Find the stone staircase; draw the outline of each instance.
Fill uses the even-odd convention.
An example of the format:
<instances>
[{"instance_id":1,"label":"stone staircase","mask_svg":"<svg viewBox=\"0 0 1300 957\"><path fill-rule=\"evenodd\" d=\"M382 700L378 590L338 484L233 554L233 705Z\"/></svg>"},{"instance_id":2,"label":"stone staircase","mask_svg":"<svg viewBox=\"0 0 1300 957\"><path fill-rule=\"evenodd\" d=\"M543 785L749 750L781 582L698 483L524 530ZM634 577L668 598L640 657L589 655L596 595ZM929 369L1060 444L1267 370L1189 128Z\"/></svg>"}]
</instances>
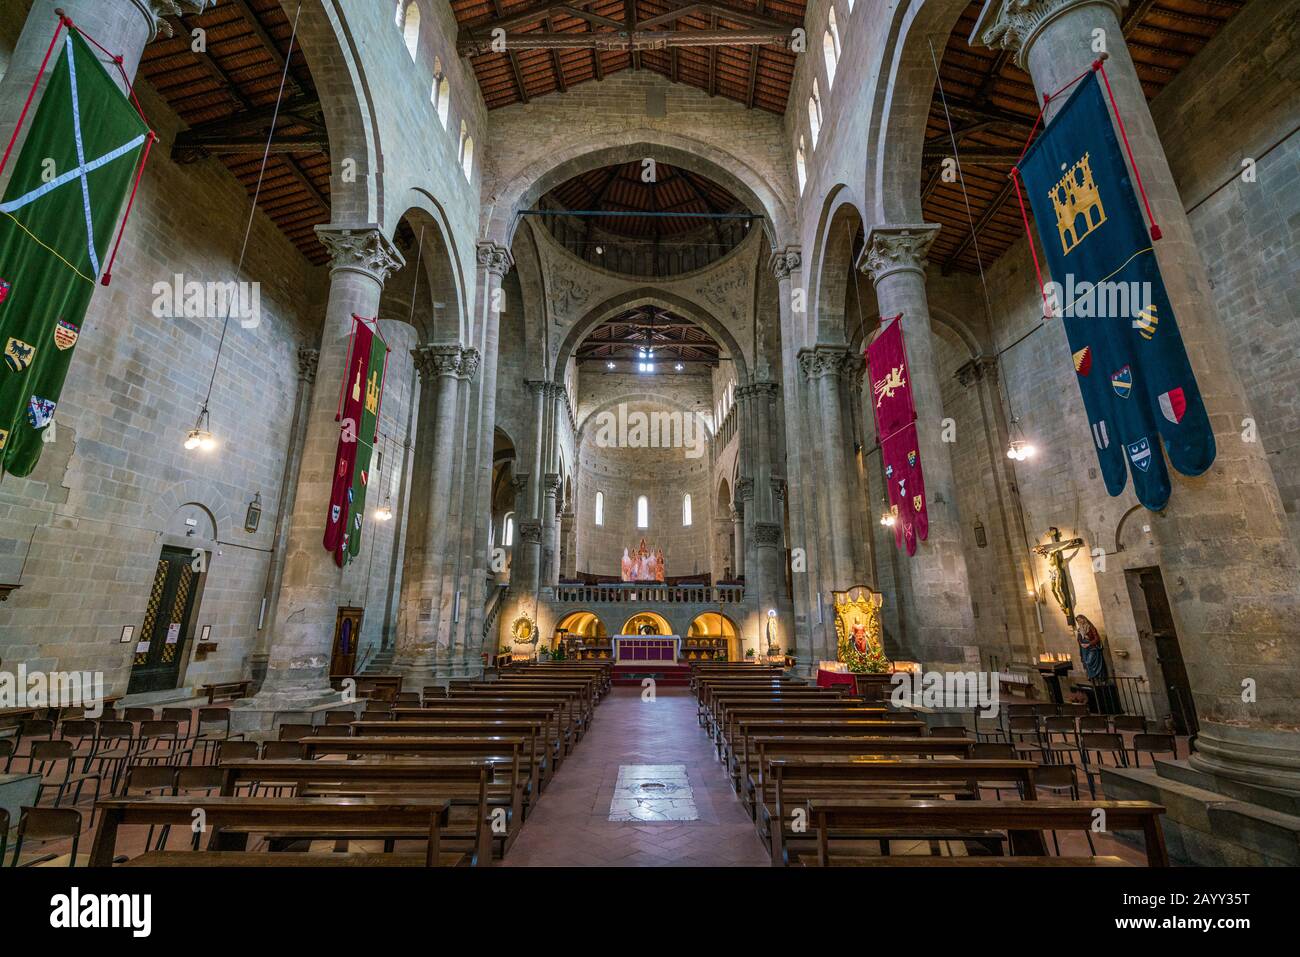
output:
<instances>
[{"instance_id":1,"label":"stone staircase","mask_svg":"<svg viewBox=\"0 0 1300 957\"><path fill-rule=\"evenodd\" d=\"M392 673L392 668L394 653L394 648L390 646L389 648L376 651L367 662L360 674L367 675L382 675Z\"/></svg>"}]
</instances>

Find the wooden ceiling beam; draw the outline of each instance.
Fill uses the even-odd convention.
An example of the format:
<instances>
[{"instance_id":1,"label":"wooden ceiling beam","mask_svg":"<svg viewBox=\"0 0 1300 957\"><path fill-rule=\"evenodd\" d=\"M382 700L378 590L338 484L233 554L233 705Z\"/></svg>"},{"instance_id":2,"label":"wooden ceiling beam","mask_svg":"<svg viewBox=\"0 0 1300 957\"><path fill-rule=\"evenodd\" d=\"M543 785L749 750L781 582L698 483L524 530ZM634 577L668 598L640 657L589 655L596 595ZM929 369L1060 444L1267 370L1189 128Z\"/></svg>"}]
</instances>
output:
<instances>
[{"instance_id":1,"label":"wooden ceiling beam","mask_svg":"<svg viewBox=\"0 0 1300 957\"><path fill-rule=\"evenodd\" d=\"M709 47L711 61L716 62L716 48L720 46L740 46L769 45L788 48L791 40L790 30L744 29L740 30L716 29L701 31L596 31L586 33L550 32L534 32L506 34L505 50L543 49L585 49L624 52L692 47ZM458 44L458 51L465 56L474 56L494 52L491 39L469 41Z\"/></svg>"}]
</instances>

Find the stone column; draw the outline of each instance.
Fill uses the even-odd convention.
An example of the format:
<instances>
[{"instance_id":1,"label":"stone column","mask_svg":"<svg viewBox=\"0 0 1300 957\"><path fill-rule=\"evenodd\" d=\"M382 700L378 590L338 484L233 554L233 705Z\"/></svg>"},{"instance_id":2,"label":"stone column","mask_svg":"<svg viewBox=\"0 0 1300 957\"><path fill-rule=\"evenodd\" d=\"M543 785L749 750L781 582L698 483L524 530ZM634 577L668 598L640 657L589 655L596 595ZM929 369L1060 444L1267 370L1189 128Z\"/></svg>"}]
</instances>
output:
<instances>
[{"instance_id":1,"label":"stone column","mask_svg":"<svg viewBox=\"0 0 1300 957\"><path fill-rule=\"evenodd\" d=\"M576 577L576 555L575 551L576 517L572 507L567 507L560 514L561 557L560 562L560 575L571 579Z\"/></svg>"},{"instance_id":2,"label":"stone column","mask_svg":"<svg viewBox=\"0 0 1300 957\"><path fill-rule=\"evenodd\" d=\"M298 351L298 387L278 502L270 563L263 595L263 605L269 626L274 624L274 614L283 580L284 563L280 560L286 547L290 521L296 498L297 484L311 400L319 359L319 350L302 345ZM272 628L266 627L258 642L258 652L253 661L254 677L264 673L268 647L273 635Z\"/></svg>"},{"instance_id":3,"label":"stone column","mask_svg":"<svg viewBox=\"0 0 1300 957\"><path fill-rule=\"evenodd\" d=\"M331 254L330 288L321 340L317 387L313 390L284 563L283 582L275 612L266 679L258 695L238 703L239 708L263 712L304 707L331 700L328 673L339 594L348 571L340 569L322 543L329 503L340 426L336 416L354 315L376 316L384 281L405 263L400 253L378 226L316 226L317 234Z\"/></svg>"},{"instance_id":4,"label":"stone column","mask_svg":"<svg viewBox=\"0 0 1300 957\"><path fill-rule=\"evenodd\" d=\"M456 428L458 386L464 350L457 344L428 344L411 349L421 381L420 416L417 425L417 446L418 482L413 493L408 522L413 534L403 581L403 604L393 668L407 675L414 687L434 676L442 610L442 593L447 583L444 573L451 527L448 522L446 504L451 496L457 435Z\"/></svg>"},{"instance_id":5,"label":"stone column","mask_svg":"<svg viewBox=\"0 0 1300 957\"><path fill-rule=\"evenodd\" d=\"M733 549L735 566L733 570L733 575L737 580L744 575L745 559L744 501L737 496L733 498L732 517L732 528L734 539Z\"/></svg>"},{"instance_id":6,"label":"stone column","mask_svg":"<svg viewBox=\"0 0 1300 957\"><path fill-rule=\"evenodd\" d=\"M817 661L833 658L836 640L830 603L830 591L837 587L832 542L831 496L826 492L832 487L825 474L826 459L819 444L811 438L816 436L825 441L826 430L820 416L819 380L827 363L813 347L799 350L798 360L802 381L798 414L798 427L804 434L798 466L799 484L804 490L807 539L806 553L808 565L808 595L811 638L810 667Z\"/></svg>"},{"instance_id":7,"label":"stone column","mask_svg":"<svg viewBox=\"0 0 1300 957\"><path fill-rule=\"evenodd\" d=\"M931 224L874 226L868 233L858 267L874 281L881 316L890 317L901 313L910 374L929 523L928 537L909 560L911 585L909 617L916 627L908 627L919 658L925 663L958 664L966 660L965 647L973 644L973 616L965 559L961 544L953 473L948 447L941 439L943 411L925 283L926 253L940 227Z\"/></svg>"},{"instance_id":8,"label":"stone column","mask_svg":"<svg viewBox=\"0 0 1300 957\"><path fill-rule=\"evenodd\" d=\"M216 4L217 0L34 0L14 49L0 89L0 129L11 131L20 113L27 94L45 56L58 23L57 9L62 9L76 26L122 60L122 67L127 77L134 79L143 50L160 30L170 33L170 25L162 19L164 14L200 13ZM109 72L117 84L125 89L120 73L110 67Z\"/></svg>"},{"instance_id":9,"label":"stone column","mask_svg":"<svg viewBox=\"0 0 1300 957\"><path fill-rule=\"evenodd\" d=\"M549 588L558 582L558 549L557 498L561 483L560 476L556 473L547 473L543 478L542 488L544 497L542 516L542 560L539 572L538 589Z\"/></svg>"},{"instance_id":10,"label":"stone column","mask_svg":"<svg viewBox=\"0 0 1300 957\"><path fill-rule=\"evenodd\" d=\"M846 445L849 440L844 426L841 382L846 366L847 348L840 345L819 344L815 348L812 370L817 394L817 417L823 463L823 481L821 492L827 499L830 525L826 532L829 539L826 543L832 560L831 582L834 588L843 589L854 584L850 490L851 486Z\"/></svg>"},{"instance_id":11,"label":"stone column","mask_svg":"<svg viewBox=\"0 0 1300 957\"><path fill-rule=\"evenodd\" d=\"M1170 300L1215 431L1218 458L1207 474L1190 479L1175 475L1172 499L1163 513L1146 513L1157 547L1200 722L1191 765L1210 776L1300 794L1300 683L1296 679L1296 663L1300 658L1300 562L1290 538L1281 499L1261 442L1243 440L1243 423L1251 418L1246 396L1225 337L1203 263L1120 27L1118 0L1002 0L987 7L975 29L985 44L1017 50L1017 63L1029 73L1040 96L1054 92L1089 67L1096 58L1091 46L1095 35L1105 36L1109 56L1105 66L1162 238L1154 244ZM1046 107L1049 120L1064 102L1064 97Z\"/></svg>"},{"instance_id":12,"label":"stone column","mask_svg":"<svg viewBox=\"0 0 1300 957\"><path fill-rule=\"evenodd\" d=\"M802 417L803 384L796 350L802 339L796 326L805 313L795 313L793 293L800 282L802 261L800 247L789 246L772 254L769 265L777 281L783 354L782 369L782 402L785 461L773 466L787 482L785 488L789 498L789 546L792 552L793 624L786 632L786 643L796 657L799 670L805 674L810 673L813 659L813 630L816 619L816 591L814 585L812 548L809 539L810 518L804 461L806 440Z\"/></svg>"},{"instance_id":13,"label":"stone column","mask_svg":"<svg viewBox=\"0 0 1300 957\"><path fill-rule=\"evenodd\" d=\"M452 676L479 674L489 563L487 540L490 523L490 507L498 359L501 280L514 263L507 248L483 240L476 247L476 316L474 337L481 361L478 388L471 401L469 439L473 451L467 460L465 495L466 507L462 517L462 564L458 587L461 596L459 620L452 641Z\"/></svg>"}]
</instances>

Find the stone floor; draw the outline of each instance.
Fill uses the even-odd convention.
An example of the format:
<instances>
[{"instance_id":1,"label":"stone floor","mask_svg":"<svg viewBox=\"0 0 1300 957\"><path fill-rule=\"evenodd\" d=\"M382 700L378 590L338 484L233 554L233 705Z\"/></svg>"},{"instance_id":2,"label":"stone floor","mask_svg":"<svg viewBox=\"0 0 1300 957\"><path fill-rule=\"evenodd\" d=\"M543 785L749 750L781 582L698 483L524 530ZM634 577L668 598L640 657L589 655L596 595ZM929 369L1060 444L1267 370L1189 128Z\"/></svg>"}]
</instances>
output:
<instances>
[{"instance_id":1,"label":"stone floor","mask_svg":"<svg viewBox=\"0 0 1300 957\"><path fill-rule=\"evenodd\" d=\"M729 783L705 732L697 724L694 698L686 689L660 688L654 701L642 701L640 688L616 688L599 706L591 729L561 767L503 864L507 866L585 865L592 866L691 866L768 865L769 859ZM644 817L685 816L685 809L671 805L693 802L695 820L610 820L630 808L640 799ZM690 796L685 798L679 786L684 777ZM646 783L667 785L662 789L641 787ZM656 765L649 772L629 766Z\"/></svg>"}]
</instances>

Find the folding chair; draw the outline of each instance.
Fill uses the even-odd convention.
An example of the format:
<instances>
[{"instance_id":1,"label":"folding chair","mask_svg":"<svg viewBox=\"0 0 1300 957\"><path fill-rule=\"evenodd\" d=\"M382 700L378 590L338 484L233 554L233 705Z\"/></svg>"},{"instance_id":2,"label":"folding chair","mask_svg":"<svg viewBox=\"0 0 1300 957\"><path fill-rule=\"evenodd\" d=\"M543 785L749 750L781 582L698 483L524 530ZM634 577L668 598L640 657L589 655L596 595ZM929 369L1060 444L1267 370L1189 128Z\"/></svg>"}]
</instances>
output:
<instances>
[{"instance_id":1,"label":"folding chair","mask_svg":"<svg viewBox=\"0 0 1300 957\"><path fill-rule=\"evenodd\" d=\"M24 843L30 839L43 843L71 839L71 850L66 856L68 867L78 866L77 853L82 825L82 814L75 809L61 808L22 807L11 864L12 867L24 867L44 864L57 865L63 858L49 853L22 861L21 856Z\"/></svg>"},{"instance_id":2,"label":"folding chair","mask_svg":"<svg viewBox=\"0 0 1300 957\"><path fill-rule=\"evenodd\" d=\"M146 707L139 706L135 707L129 707L122 709L120 720L128 721L137 724L147 721L153 721L156 717L156 713L152 707Z\"/></svg>"},{"instance_id":3,"label":"folding chair","mask_svg":"<svg viewBox=\"0 0 1300 957\"><path fill-rule=\"evenodd\" d=\"M27 772L32 772L32 744L38 741L47 741L55 738L55 724L52 720L40 719L24 719L19 723L17 736L14 740L15 749L9 759L8 767L12 769L12 764L15 759L27 758ZM22 750L25 743L26 751Z\"/></svg>"},{"instance_id":4,"label":"folding chair","mask_svg":"<svg viewBox=\"0 0 1300 957\"><path fill-rule=\"evenodd\" d=\"M326 713L325 726L332 727L350 725L353 721L357 720L356 715L352 710L347 709L331 710Z\"/></svg>"},{"instance_id":5,"label":"folding chair","mask_svg":"<svg viewBox=\"0 0 1300 957\"><path fill-rule=\"evenodd\" d=\"M47 789L56 789L53 807L59 807L67 790L73 787L73 804L79 803L82 788L87 781L94 781L95 801L99 801L102 784L101 775L74 772L76 757L72 743L66 740L33 742L33 758L38 764L38 772L43 777L38 787L36 805L40 803L42 793ZM92 806L90 826L94 825L95 805ZM61 763L64 768L61 776L56 771ZM47 770L51 772L47 781Z\"/></svg>"},{"instance_id":6,"label":"folding chair","mask_svg":"<svg viewBox=\"0 0 1300 957\"><path fill-rule=\"evenodd\" d=\"M1061 764L1035 770L1035 786L1037 791L1063 795L1074 801L1080 800L1075 766ZM1061 856L1059 842L1056 831L1051 830L1056 856ZM1089 832L1085 829L1085 833L1091 853L1095 856L1096 852Z\"/></svg>"},{"instance_id":7,"label":"folding chair","mask_svg":"<svg viewBox=\"0 0 1300 957\"><path fill-rule=\"evenodd\" d=\"M177 764L182 753L178 726L176 721L150 720L142 722L137 742L137 752L134 758L135 764L155 764L159 763L171 765Z\"/></svg>"},{"instance_id":8,"label":"folding chair","mask_svg":"<svg viewBox=\"0 0 1300 957\"><path fill-rule=\"evenodd\" d=\"M1079 750L1075 716L1051 716L1043 719L1046 751L1051 763L1057 764L1062 763L1065 757L1077 754ZM1073 756L1068 763L1074 764Z\"/></svg>"},{"instance_id":9,"label":"folding chair","mask_svg":"<svg viewBox=\"0 0 1300 957\"><path fill-rule=\"evenodd\" d=\"M1151 756L1152 767L1155 767L1155 754L1170 753L1175 761L1178 757L1175 735L1167 733L1139 733L1134 735L1132 748L1135 768L1141 766L1140 753L1146 753Z\"/></svg>"},{"instance_id":10,"label":"folding chair","mask_svg":"<svg viewBox=\"0 0 1300 957\"><path fill-rule=\"evenodd\" d=\"M1111 732L1087 732L1080 734L1080 751L1091 797L1097 796L1094 781L1094 763L1089 754L1096 754L1095 768L1104 767L1103 754L1110 753L1114 761L1114 767L1128 767L1127 753L1121 736Z\"/></svg>"},{"instance_id":11,"label":"folding chair","mask_svg":"<svg viewBox=\"0 0 1300 957\"><path fill-rule=\"evenodd\" d=\"M138 765L128 769L123 790L123 796L138 795L172 796L176 793L175 782L177 770L173 767L168 765ZM165 842L166 826L159 830L159 842L153 843L155 825L150 825L146 835L145 850L162 850Z\"/></svg>"},{"instance_id":12,"label":"folding chair","mask_svg":"<svg viewBox=\"0 0 1300 957\"><path fill-rule=\"evenodd\" d=\"M972 749L972 758L978 760L1014 760L1020 758L1012 746L1004 742L976 742ZM996 781L983 785L994 791L996 800L1001 800L1001 790L1008 790L1020 795L1020 788L1018 782L1009 779L1005 781Z\"/></svg>"},{"instance_id":13,"label":"folding chair","mask_svg":"<svg viewBox=\"0 0 1300 957\"><path fill-rule=\"evenodd\" d=\"M161 720L176 722L181 740L188 741L191 736L192 728L194 721L194 711L190 708L168 707L162 708Z\"/></svg>"},{"instance_id":14,"label":"folding chair","mask_svg":"<svg viewBox=\"0 0 1300 957\"><path fill-rule=\"evenodd\" d=\"M1037 717L1032 715L1008 717L1008 734L1011 746L1018 758L1036 755L1040 763L1047 763L1047 753Z\"/></svg>"},{"instance_id":15,"label":"folding chair","mask_svg":"<svg viewBox=\"0 0 1300 957\"><path fill-rule=\"evenodd\" d=\"M1090 732L1101 733L1109 732L1110 728L1109 717L1102 715L1095 715L1089 714L1078 718L1078 729L1080 733Z\"/></svg>"},{"instance_id":16,"label":"folding chair","mask_svg":"<svg viewBox=\"0 0 1300 957\"><path fill-rule=\"evenodd\" d=\"M83 760L83 771L88 770L89 757L94 753L97 740L97 726L95 721L82 718L65 718L60 722L59 733L61 738L72 743L75 757Z\"/></svg>"},{"instance_id":17,"label":"folding chair","mask_svg":"<svg viewBox=\"0 0 1300 957\"><path fill-rule=\"evenodd\" d=\"M234 738L241 738L243 734L231 734L229 709L225 707L206 707L198 709L195 727L194 745L196 749L201 745L203 749L203 759L206 763L210 754L219 749L221 742Z\"/></svg>"},{"instance_id":18,"label":"folding chair","mask_svg":"<svg viewBox=\"0 0 1300 957\"><path fill-rule=\"evenodd\" d=\"M98 771L103 774L106 764L112 767L109 795L115 794L128 764L134 753L135 747L134 727L130 721L104 719L98 723L95 750L87 760L86 768L93 762L98 762Z\"/></svg>"},{"instance_id":19,"label":"folding chair","mask_svg":"<svg viewBox=\"0 0 1300 957\"><path fill-rule=\"evenodd\" d=\"M7 774L15 749L15 739L11 738L0 738L0 767Z\"/></svg>"},{"instance_id":20,"label":"folding chair","mask_svg":"<svg viewBox=\"0 0 1300 957\"><path fill-rule=\"evenodd\" d=\"M209 796L220 793L224 775L221 768L216 766L192 766L179 769L176 774L175 794L180 795L194 795ZM170 825L163 828L157 849L164 849L170 834ZM192 850L199 850L202 836L202 831L192 831Z\"/></svg>"},{"instance_id":21,"label":"folding chair","mask_svg":"<svg viewBox=\"0 0 1300 957\"><path fill-rule=\"evenodd\" d=\"M297 741L303 738L315 736L316 730L312 724L285 724L280 726L278 738L279 741Z\"/></svg>"}]
</instances>

